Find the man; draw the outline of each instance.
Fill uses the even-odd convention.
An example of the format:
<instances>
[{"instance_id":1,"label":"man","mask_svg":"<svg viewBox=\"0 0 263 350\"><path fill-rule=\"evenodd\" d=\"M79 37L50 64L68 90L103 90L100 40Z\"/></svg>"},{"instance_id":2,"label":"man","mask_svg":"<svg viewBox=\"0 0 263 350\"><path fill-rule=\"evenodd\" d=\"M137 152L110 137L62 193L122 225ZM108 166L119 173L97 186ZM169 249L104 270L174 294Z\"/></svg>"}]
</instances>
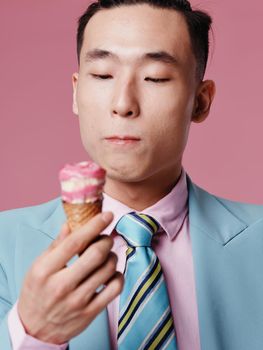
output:
<instances>
[{"instance_id":1,"label":"man","mask_svg":"<svg viewBox=\"0 0 263 350\"><path fill-rule=\"evenodd\" d=\"M263 287L261 267L263 263L263 207L231 201L211 195L194 184L181 165L191 123L204 121L208 116L215 92L215 83L209 80L203 81L208 52L208 35L212 19L203 12L193 11L187 1L112 1L93 3L79 21L78 38L79 72L73 75L73 111L79 118L82 143L92 159L102 166L107 173L104 195L103 213L98 215L80 229L71 234L66 224L60 198L39 206L1 213L0 282L0 350L21 349L83 349L102 350L112 348L127 349L234 350L249 349L258 350L263 348ZM148 251L159 258L166 281L173 321L173 337L167 338L162 331L146 330L145 338L140 338L148 324L136 330L132 344L123 346L130 333L128 328L122 344L118 332L119 306L125 291L124 272L128 243L118 232L117 227L122 218L133 212L152 219L161 227ZM145 304L136 322L141 320L144 311L148 309L148 319L155 314L155 307L149 310ZM75 256L85 248L85 252L76 260ZM157 310L163 301L162 297L155 305ZM157 335L153 343L151 334ZM150 339L151 345L143 345Z\"/></svg>"}]
</instances>

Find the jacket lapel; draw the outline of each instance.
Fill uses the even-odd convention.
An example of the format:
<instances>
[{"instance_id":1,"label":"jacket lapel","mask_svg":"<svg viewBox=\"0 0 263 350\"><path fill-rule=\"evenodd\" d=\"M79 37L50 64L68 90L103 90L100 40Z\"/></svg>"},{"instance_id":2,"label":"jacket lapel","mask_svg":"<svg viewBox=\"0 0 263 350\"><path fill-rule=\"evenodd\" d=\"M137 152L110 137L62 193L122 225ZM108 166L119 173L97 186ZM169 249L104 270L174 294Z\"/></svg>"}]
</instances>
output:
<instances>
[{"instance_id":1,"label":"jacket lapel","mask_svg":"<svg viewBox=\"0 0 263 350\"><path fill-rule=\"evenodd\" d=\"M248 225L234 215L214 196L192 183L191 180L187 174L187 181L189 193L189 220L195 276L196 291L198 310L200 342L201 342L201 349L211 349L215 350L230 349L237 349L238 335L233 336L234 332L233 327L234 320L233 320L235 309L233 301L234 296L236 303L240 307L237 292L239 287L236 278L236 265L234 268L231 247L232 240L246 230Z\"/></svg>"},{"instance_id":2,"label":"jacket lapel","mask_svg":"<svg viewBox=\"0 0 263 350\"><path fill-rule=\"evenodd\" d=\"M42 224L37 227L32 227L28 225L20 225L16 246L15 264L16 268L15 274L17 290L16 293L16 299L20 293L23 281L27 272L34 261L52 242L58 235L62 225L66 220L65 214L61 202L60 198L58 198L53 213ZM94 350L110 349L109 338L109 330L107 309L104 309L88 327L79 335L71 340L69 344L70 350L85 350L89 347ZM69 266L78 257L74 257L68 264Z\"/></svg>"}]
</instances>

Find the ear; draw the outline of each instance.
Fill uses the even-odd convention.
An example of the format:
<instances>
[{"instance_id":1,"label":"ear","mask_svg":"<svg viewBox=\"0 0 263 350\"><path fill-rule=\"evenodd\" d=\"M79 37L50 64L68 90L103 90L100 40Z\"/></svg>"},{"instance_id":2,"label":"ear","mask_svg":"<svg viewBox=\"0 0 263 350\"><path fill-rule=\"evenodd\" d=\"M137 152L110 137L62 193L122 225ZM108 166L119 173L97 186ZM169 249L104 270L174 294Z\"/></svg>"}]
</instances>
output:
<instances>
[{"instance_id":1,"label":"ear","mask_svg":"<svg viewBox=\"0 0 263 350\"><path fill-rule=\"evenodd\" d=\"M207 81L202 81L198 87L196 95L195 103L192 116L192 120L193 122L198 123L202 122L206 119L209 114L211 105L213 101L215 95L216 89L214 81L210 80L205 80Z\"/></svg>"},{"instance_id":2,"label":"ear","mask_svg":"<svg viewBox=\"0 0 263 350\"><path fill-rule=\"evenodd\" d=\"M78 73L74 73L72 76L73 93L73 102L72 109L74 114L77 115L78 115L78 108L76 96L77 92L78 79L79 75Z\"/></svg>"}]
</instances>

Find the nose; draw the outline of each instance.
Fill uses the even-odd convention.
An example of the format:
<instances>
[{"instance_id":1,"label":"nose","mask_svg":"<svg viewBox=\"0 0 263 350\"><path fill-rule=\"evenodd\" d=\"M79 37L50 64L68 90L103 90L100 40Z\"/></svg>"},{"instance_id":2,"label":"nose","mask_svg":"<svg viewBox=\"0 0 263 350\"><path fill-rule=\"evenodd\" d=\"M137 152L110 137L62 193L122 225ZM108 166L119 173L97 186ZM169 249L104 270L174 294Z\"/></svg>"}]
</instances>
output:
<instances>
[{"instance_id":1,"label":"nose","mask_svg":"<svg viewBox=\"0 0 263 350\"><path fill-rule=\"evenodd\" d=\"M128 117L133 118L137 117L140 113L139 103L138 98L136 92L136 87L133 83L128 81L124 82L123 81L117 86L115 86L114 91L114 95L112 101L112 116Z\"/></svg>"}]
</instances>

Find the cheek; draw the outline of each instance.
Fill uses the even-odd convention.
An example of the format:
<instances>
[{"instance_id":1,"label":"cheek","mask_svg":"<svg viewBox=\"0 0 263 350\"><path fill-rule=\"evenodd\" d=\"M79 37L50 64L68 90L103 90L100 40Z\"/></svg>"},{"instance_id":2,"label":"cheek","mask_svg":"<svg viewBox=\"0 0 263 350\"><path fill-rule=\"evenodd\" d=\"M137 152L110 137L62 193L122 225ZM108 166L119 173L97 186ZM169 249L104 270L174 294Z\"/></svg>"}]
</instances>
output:
<instances>
[{"instance_id":1,"label":"cheek","mask_svg":"<svg viewBox=\"0 0 263 350\"><path fill-rule=\"evenodd\" d=\"M86 85L82 82L80 82L78 88L77 94L76 96L78 108L80 130L83 141L87 142L92 139L92 137L98 128L98 117L95 121L94 115L99 114L95 112L97 112L99 104L96 102L96 98L93 90L92 89L88 94L87 91L89 91L87 84ZM91 95L92 90L93 92Z\"/></svg>"},{"instance_id":2,"label":"cheek","mask_svg":"<svg viewBox=\"0 0 263 350\"><path fill-rule=\"evenodd\" d=\"M168 109L168 110L177 112L178 113L186 115L189 114L192 104L193 106L194 98L194 92L192 88L184 81L183 80L180 84L178 83L175 88L168 91L166 95L166 105Z\"/></svg>"},{"instance_id":3,"label":"cheek","mask_svg":"<svg viewBox=\"0 0 263 350\"><path fill-rule=\"evenodd\" d=\"M76 97L79 108L83 110L88 110L86 111L97 109L100 107L101 103L100 103L104 97L105 94L100 84L92 81L90 77L87 76L87 73L82 72L79 77L78 86Z\"/></svg>"},{"instance_id":4,"label":"cheek","mask_svg":"<svg viewBox=\"0 0 263 350\"><path fill-rule=\"evenodd\" d=\"M94 149L96 145L95 141L97 137L98 129L99 131L98 124L98 120L94 120L96 119L91 117L94 115L92 111L90 108L85 105L79 105L79 116L78 114L80 132L82 143L84 147L88 152L93 149Z\"/></svg>"},{"instance_id":5,"label":"cheek","mask_svg":"<svg viewBox=\"0 0 263 350\"><path fill-rule=\"evenodd\" d=\"M94 149L94 136L93 127L90 123L89 124L85 118L82 118L79 114L79 124L81 140L83 145L85 149L88 153L93 149Z\"/></svg>"},{"instance_id":6,"label":"cheek","mask_svg":"<svg viewBox=\"0 0 263 350\"><path fill-rule=\"evenodd\" d=\"M153 110L151 126L151 140L156 146L156 153L163 149L163 153L171 152L173 150L179 151L184 149L188 136L191 119L192 108L194 99L190 96L186 94L171 92L169 92L163 99L159 98L156 111Z\"/></svg>"},{"instance_id":7,"label":"cheek","mask_svg":"<svg viewBox=\"0 0 263 350\"><path fill-rule=\"evenodd\" d=\"M93 97L94 90L91 89L90 92L88 85L81 79L79 82L76 96L78 107L80 112L84 112L92 108L92 104L89 102L94 100L94 95Z\"/></svg>"}]
</instances>

